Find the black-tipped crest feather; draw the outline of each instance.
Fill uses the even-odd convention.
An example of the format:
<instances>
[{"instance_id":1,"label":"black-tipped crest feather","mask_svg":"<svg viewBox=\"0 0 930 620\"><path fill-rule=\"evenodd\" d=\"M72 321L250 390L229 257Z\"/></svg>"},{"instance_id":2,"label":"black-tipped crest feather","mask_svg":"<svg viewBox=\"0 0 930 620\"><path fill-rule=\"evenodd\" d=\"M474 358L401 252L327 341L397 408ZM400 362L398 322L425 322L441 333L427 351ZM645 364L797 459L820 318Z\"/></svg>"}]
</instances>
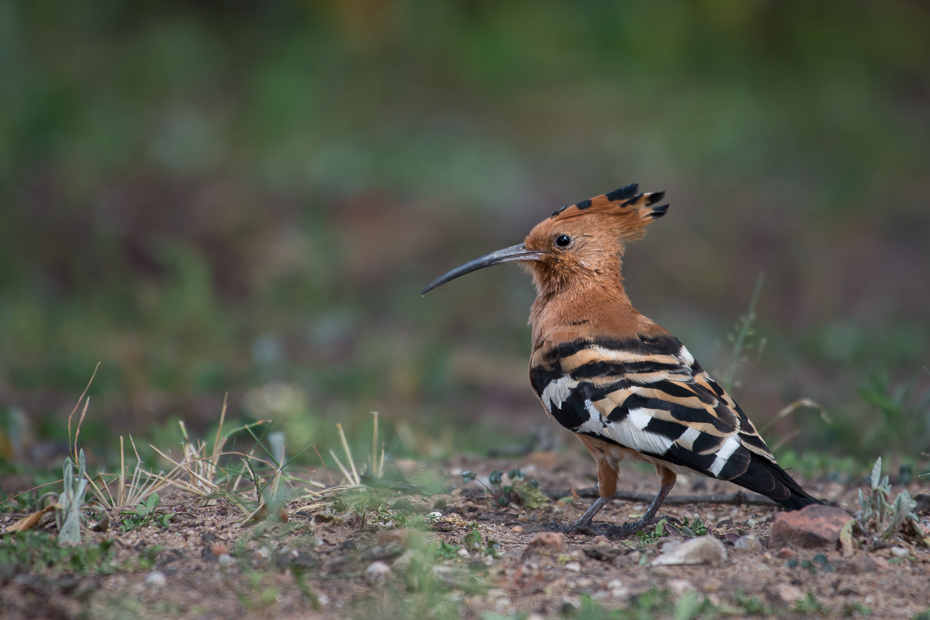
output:
<instances>
[{"instance_id":1,"label":"black-tipped crest feather","mask_svg":"<svg viewBox=\"0 0 930 620\"><path fill-rule=\"evenodd\" d=\"M605 194L606 198L612 202L614 202L628 199L636 195L638 188L638 183L632 183L632 184L619 188L609 193Z\"/></svg>"}]
</instances>

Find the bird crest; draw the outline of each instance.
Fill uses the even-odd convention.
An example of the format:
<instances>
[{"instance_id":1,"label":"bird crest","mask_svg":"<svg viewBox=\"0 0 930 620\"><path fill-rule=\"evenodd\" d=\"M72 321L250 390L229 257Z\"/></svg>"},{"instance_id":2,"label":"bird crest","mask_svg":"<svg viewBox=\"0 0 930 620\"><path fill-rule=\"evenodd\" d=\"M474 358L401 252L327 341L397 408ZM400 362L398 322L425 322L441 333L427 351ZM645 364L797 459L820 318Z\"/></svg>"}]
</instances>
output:
<instances>
[{"instance_id":1,"label":"bird crest","mask_svg":"<svg viewBox=\"0 0 930 620\"><path fill-rule=\"evenodd\" d=\"M603 220L599 224L616 234L616 238L631 241L641 239L645 233L644 227L653 221L665 215L668 209L668 204L652 207L663 199L666 192L638 193L638 184L634 183L609 192L571 205L564 206L538 225L530 235L538 229L543 230L574 220L592 220L596 218Z\"/></svg>"},{"instance_id":2,"label":"bird crest","mask_svg":"<svg viewBox=\"0 0 930 620\"><path fill-rule=\"evenodd\" d=\"M626 242L634 241L643 238L647 225L667 212L669 204L656 205L664 196L664 192L640 193L635 183L572 205L567 205L536 225L525 239L524 248L537 254L535 260L525 263L532 274L538 291L549 293L611 282L618 287L621 280L620 265Z\"/></svg>"}]
</instances>

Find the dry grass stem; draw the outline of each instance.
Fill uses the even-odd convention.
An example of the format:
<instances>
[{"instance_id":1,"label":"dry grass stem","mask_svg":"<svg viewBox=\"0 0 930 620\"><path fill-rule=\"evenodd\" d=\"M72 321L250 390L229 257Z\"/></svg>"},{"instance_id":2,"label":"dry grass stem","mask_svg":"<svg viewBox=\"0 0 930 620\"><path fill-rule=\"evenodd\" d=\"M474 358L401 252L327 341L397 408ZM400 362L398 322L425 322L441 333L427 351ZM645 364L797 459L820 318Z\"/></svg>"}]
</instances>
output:
<instances>
[{"instance_id":1,"label":"dry grass stem","mask_svg":"<svg viewBox=\"0 0 930 620\"><path fill-rule=\"evenodd\" d=\"M100 362L98 362L92 375L88 383L74 408L68 418L68 426L69 448L71 450L71 421L81 402L84 398L91 385L100 366ZM72 455L73 459L76 463L78 458L77 449L77 433L74 440ZM78 425L78 431L79 433L80 422L83 420L87 410L87 404L85 404L84 412L83 412Z\"/></svg>"}]
</instances>

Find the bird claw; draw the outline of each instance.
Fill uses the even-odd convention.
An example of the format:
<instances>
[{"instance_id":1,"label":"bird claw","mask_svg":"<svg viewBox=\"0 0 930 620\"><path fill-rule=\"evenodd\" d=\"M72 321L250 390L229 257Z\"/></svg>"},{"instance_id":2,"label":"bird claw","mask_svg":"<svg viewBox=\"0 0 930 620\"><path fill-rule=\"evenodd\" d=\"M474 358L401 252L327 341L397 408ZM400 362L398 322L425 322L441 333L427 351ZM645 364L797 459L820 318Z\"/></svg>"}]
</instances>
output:
<instances>
[{"instance_id":1,"label":"bird claw","mask_svg":"<svg viewBox=\"0 0 930 620\"><path fill-rule=\"evenodd\" d=\"M553 521L548 524L546 531L553 531L565 534L574 534L597 535L596 529L598 526L592 523L580 524L576 522L569 525L562 525Z\"/></svg>"}]
</instances>

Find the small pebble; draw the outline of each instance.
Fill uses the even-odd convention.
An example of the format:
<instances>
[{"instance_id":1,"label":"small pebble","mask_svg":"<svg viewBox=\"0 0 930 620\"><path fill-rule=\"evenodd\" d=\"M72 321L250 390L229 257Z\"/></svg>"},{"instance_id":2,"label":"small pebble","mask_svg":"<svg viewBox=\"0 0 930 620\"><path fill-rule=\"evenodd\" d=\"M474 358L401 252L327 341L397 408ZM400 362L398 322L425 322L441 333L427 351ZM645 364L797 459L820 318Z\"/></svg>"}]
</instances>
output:
<instances>
[{"instance_id":1,"label":"small pebble","mask_svg":"<svg viewBox=\"0 0 930 620\"><path fill-rule=\"evenodd\" d=\"M795 603L805 595L800 589L793 585L786 583L776 585L775 592L780 600L786 604L791 604Z\"/></svg>"},{"instance_id":2,"label":"small pebble","mask_svg":"<svg viewBox=\"0 0 930 620\"><path fill-rule=\"evenodd\" d=\"M462 558L467 559L471 557L471 555L467 549L463 547L463 548L459 549L457 553L458 556Z\"/></svg>"},{"instance_id":3,"label":"small pebble","mask_svg":"<svg viewBox=\"0 0 930 620\"><path fill-rule=\"evenodd\" d=\"M522 555L523 560L525 561L537 555L555 556L564 552L567 545L564 534L556 532L543 532L533 537L524 549Z\"/></svg>"},{"instance_id":4,"label":"small pebble","mask_svg":"<svg viewBox=\"0 0 930 620\"><path fill-rule=\"evenodd\" d=\"M228 568L233 566L236 564L236 560L232 556L228 554L221 554L218 558L219 565L224 568Z\"/></svg>"},{"instance_id":5,"label":"small pebble","mask_svg":"<svg viewBox=\"0 0 930 620\"><path fill-rule=\"evenodd\" d=\"M564 567L567 570L575 572L581 572L581 564L578 562L570 562L564 565Z\"/></svg>"},{"instance_id":6,"label":"small pebble","mask_svg":"<svg viewBox=\"0 0 930 620\"><path fill-rule=\"evenodd\" d=\"M495 604L496 609L501 610L508 608L512 606L512 602L510 598L505 597L497 600Z\"/></svg>"},{"instance_id":7,"label":"small pebble","mask_svg":"<svg viewBox=\"0 0 930 620\"><path fill-rule=\"evenodd\" d=\"M688 591L696 589L689 581L681 579L672 579L667 582L667 586L669 590L675 598L679 598L685 594Z\"/></svg>"},{"instance_id":8,"label":"small pebble","mask_svg":"<svg viewBox=\"0 0 930 620\"><path fill-rule=\"evenodd\" d=\"M421 550L411 549L404 552L393 564L393 570L402 574L409 572L412 567L421 566L427 561L425 555Z\"/></svg>"},{"instance_id":9,"label":"small pebble","mask_svg":"<svg viewBox=\"0 0 930 620\"><path fill-rule=\"evenodd\" d=\"M325 544L325 542L323 538L317 535L314 539L314 546L316 547L320 547Z\"/></svg>"},{"instance_id":10,"label":"small pebble","mask_svg":"<svg viewBox=\"0 0 930 620\"><path fill-rule=\"evenodd\" d=\"M592 539L591 543L594 545L605 544L609 544L610 540L606 536L598 535Z\"/></svg>"},{"instance_id":11,"label":"small pebble","mask_svg":"<svg viewBox=\"0 0 930 620\"><path fill-rule=\"evenodd\" d=\"M776 554L777 557L781 559L792 559L796 557L796 553L793 549L785 547L779 550Z\"/></svg>"},{"instance_id":12,"label":"small pebble","mask_svg":"<svg viewBox=\"0 0 930 620\"><path fill-rule=\"evenodd\" d=\"M151 572L146 576L144 581L147 586L158 589L164 587L167 583L167 577L160 571L156 570Z\"/></svg>"},{"instance_id":13,"label":"small pebble","mask_svg":"<svg viewBox=\"0 0 930 620\"><path fill-rule=\"evenodd\" d=\"M895 546L890 549L890 553L894 556L900 558L906 557L910 553L905 547Z\"/></svg>"},{"instance_id":14,"label":"small pebble","mask_svg":"<svg viewBox=\"0 0 930 620\"><path fill-rule=\"evenodd\" d=\"M737 549L752 552L758 552L762 550L762 544L758 537L752 534L748 534L739 538L735 541L734 546Z\"/></svg>"},{"instance_id":15,"label":"small pebble","mask_svg":"<svg viewBox=\"0 0 930 620\"><path fill-rule=\"evenodd\" d=\"M710 535L691 539L669 552L663 553L651 562L649 566L674 565L709 564L719 564L727 559L726 551L722 543Z\"/></svg>"},{"instance_id":16,"label":"small pebble","mask_svg":"<svg viewBox=\"0 0 930 620\"><path fill-rule=\"evenodd\" d=\"M525 531L523 527L519 525L512 527L512 532L518 534L523 534Z\"/></svg>"},{"instance_id":17,"label":"small pebble","mask_svg":"<svg viewBox=\"0 0 930 620\"><path fill-rule=\"evenodd\" d=\"M386 581L391 569L389 565L382 561L374 561L366 568L365 575L370 584L377 586L383 585Z\"/></svg>"}]
</instances>

